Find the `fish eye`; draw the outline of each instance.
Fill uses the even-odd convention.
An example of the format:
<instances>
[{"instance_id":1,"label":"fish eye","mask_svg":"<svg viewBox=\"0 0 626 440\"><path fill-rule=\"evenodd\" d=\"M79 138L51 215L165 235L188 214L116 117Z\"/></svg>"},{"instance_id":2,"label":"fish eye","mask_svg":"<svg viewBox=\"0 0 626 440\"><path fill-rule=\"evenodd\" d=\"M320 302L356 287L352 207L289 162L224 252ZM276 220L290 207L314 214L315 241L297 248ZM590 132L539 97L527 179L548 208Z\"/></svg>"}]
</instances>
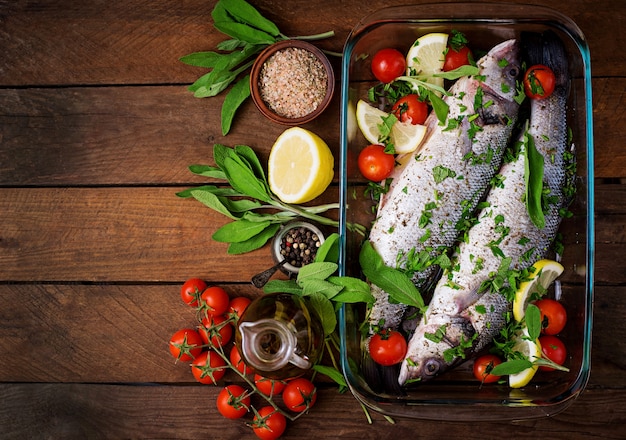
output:
<instances>
[{"instance_id":1,"label":"fish eye","mask_svg":"<svg viewBox=\"0 0 626 440\"><path fill-rule=\"evenodd\" d=\"M517 77L519 73L519 69L516 67L511 67L508 72L508 73L511 78L515 78Z\"/></svg>"},{"instance_id":2,"label":"fish eye","mask_svg":"<svg viewBox=\"0 0 626 440\"><path fill-rule=\"evenodd\" d=\"M440 364L438 360L431 358L426 361L424 367L424 371L426 375L431 376L435 376L439 370L440 368Z\"/></svg>"}]
</instances>

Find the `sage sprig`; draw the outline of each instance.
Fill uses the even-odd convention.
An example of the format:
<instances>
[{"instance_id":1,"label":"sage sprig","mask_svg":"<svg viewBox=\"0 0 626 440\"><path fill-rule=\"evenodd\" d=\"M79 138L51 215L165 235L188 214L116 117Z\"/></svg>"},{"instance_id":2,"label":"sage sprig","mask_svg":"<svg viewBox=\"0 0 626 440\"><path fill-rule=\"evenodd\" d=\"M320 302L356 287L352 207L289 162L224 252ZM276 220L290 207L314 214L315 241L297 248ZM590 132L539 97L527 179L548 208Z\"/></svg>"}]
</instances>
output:
<instances>
[{"instance_id":1,"label":"sage sprig","mask_svg":"<svg viewBox=\"0 0 626 440\"><path fill-rule=\"evenodd\" d=\"M211 69L188 87L195 97L202 98L216 96L225 90L231 83L236 82L226 96L221 108L221 127L223 136L229 133L236 112L243 102L250 96L249 74L238 80L239 76L252 66L257 55L266 47L279 41L288 39L317 40L332 37L335 31L331 31L313 35L288 37L282 33L275 23L266 18L255 8L244 0L219 0L212 11L213 24L216 29L231 38L216 45L219 52L211 51L191 53L180 58L181 62L193 66Z\"/></svg>"},{"instance_id":2,"label":"sage sprig","mask_svg":"<svg viewBox=\"0 0 626 440\"><path fill-rule=\"evenodd\" d=\"M176 195L182 198L193 198L232 220L216 230L212 237L215 241L229 243L228 254L240 254L252 251L261 247L276 234L281 225L297 217L303 217L323 225L338 227L338 222L321 214L333 209L339 208L339 204L335 203L313 206L303 206L283 203L271 191L262 165L253 149L245 145L238 145L233 148L217 143L213 149L213 156L216 166L202 165L193 165L189 167L191 172L204 177L226 181L229 186L205 185L180 191ZM348 224L351 230L364 234L365 229L362 225Z\"/></svg>"}]
</instances>

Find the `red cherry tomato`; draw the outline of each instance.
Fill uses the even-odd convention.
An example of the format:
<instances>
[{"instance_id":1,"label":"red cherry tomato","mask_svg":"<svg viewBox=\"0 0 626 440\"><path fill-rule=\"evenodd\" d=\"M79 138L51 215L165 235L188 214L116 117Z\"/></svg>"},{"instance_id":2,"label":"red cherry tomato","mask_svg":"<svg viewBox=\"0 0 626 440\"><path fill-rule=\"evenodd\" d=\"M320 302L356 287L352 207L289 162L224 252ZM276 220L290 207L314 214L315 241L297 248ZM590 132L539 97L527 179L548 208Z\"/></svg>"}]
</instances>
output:
<instances>
[{"instance_id":1,"label":"red cherry tomato","mask_svg":"<svg viewBox=\"0 0 626 440\"><path fill-rule=\"evenodd\" d=\"M211 350L202 353L195 359L192 361L191 368L193 375L197 381L203 384L215 384L225 375L226 369L226 362L215 352Z\"/></svg>"},{"instance_id":2,"label":"red cherry tomato","mask_svg":"<svg viewBox=\"0 0 626 440\"><path fill-rule=\"evenodd\" d=\"M553 362L559 365L563 365L567 357L567 351L565 345L558 337L550 335L545 335L539 337L539 342L544 356ZM542 365L538 368L543 371L553 371L556 369Z\"/></svg>"},{"instance_id":3,"label":"red cherry tomato","mask_svg":"<svg viewBox=\"0 0 626 440\"><path fill-rule=\"evenodd\" d=\"M229 307L230 299L227 293L223 288L216 286L211 286L204 290L200 298L200 303L207 316L213 316L225 314Z\"/></svg>"},{"instance_id":4,"label":"red cherry tomato","mask_svg":"<svg viewBox=\"0 0 626 440\"><path fill-rule=\"evenodd\" d=\"M192 360L201 354L203 342L200 334L193 329L190 329L182 329L173 334L169 342L169 350L173 357L180 361L184 361L184 362Z\"/></svg>"},{"instance_id":5,"label":"red cherry tomato","mask_svg":"<svg viewBox=\"0 0 626 440\"><path fill-rule=\"evenodd\" d=\"M250 367L244 362L238 349L235 344L231 349L229 356L230 361L240 373L245 374L250 374L254 373L254 368Z\"/></svg>"},{"instance_id":6,"label":"red cherry tomato","mask_svg":"<svg viewBox=\"0 0 626 440\"><path fill-rule=\"evenodd\" d=\"M205 282L198 278L190 278L185 282L181 288L181 297L184 302L189 305L193 307L197 307L200 296L207 286Z\"/></svg>"},{"instance_id":7,"label":"red cherry tomato","mask_svg":"<svg viewBox=\"0 0 626 440\"><path fill-rule=\"evenodd\" d=\"M281 394L284 389L286 385L285 381L270 379L262 376L256 373L254 377L255 384L259 391L268 396L275 396Z\"/></svg>"},{"instance_id":8,"label":"red cherry tomato","mask_svg":"<svg viewBox=\"0 0 626 440\"><path fill-rule=\"evenodd\" d=\"M554 72L548 67L544 65L534 65L527 69L523 81L525 93L530 99L544 99L550 96L554 91L556 80Z\"/></svg>"},{"instance_id":9,"label":"red cherry tomato","mask_svg":"<svg viewBox=\"0 0 626 440\"><path fill-rule=\"evenodd\" d=\"M490 373L493 368L497 365L501 364L502 360L498 356L489 354L478 357L474 362L473 369L474 377L478 380L483 383L491 383L495 382L499 380L501 376L494 375Z\"/></svg>"},{"instance_id":10,"label":"red cherry tomato","mask_svg":"<svg viewBox=\"0 0 626 440\"><path fill-rule=\"evenodd\" d=\"M470 65L473 57L471 50L466 46L459 47L461 48L455 49L449 45L446 52L445 59L443 69L446 72L454 70L464 65Z\"/></svg>"},{"instance_id":11,"label":"red cherry tomato","mask_svg":"<svg viewBox=\"0 0 626 440\"><path fill-rule=\"evenodd\" d=\"M541 314L542 333L548 335L556 335L564 329L567 321L567 314L565 309L561 303L552 299L541 299L534 303L539 309Z\"/></svg>"},{"instance_id":12,"label":"red cherry tomato","mask_svg":"<svg viewBox=\"0 0 626 440\"><path fill-rule=\"evenodd\" d=\"M389 83L405 73L406 69L406 63L405 56L397 50L392 48L386 48L378 51L372 59L371 68L374 75L378 80L384 83Z\"/></svg>"},{"instance_id":13,"label":"red cherry tomato","mask_svg":"<svg viewBox=\"0 0 626 440\"><path fill-rule=\"evenodd\" d=\"M428 116L428 105L424 102L420 100L418 94L409 94L398 99L392 108L392 113L402 122L409 122L414 125L423 124Z\"/></svg>"},{"instance_id":14,"label":"red cherry tomato","mask_svg":"<svg viewBox=\"0 0 626 440\"><path fill-rule=\"evenodd\" d=\"M282 393L283 401L289 410L296 412L302 412L309 409L315 404L317 397L317 391L315 386L312 382L305 378L297 378L288 382Z\"/></svg>"},{"instance_id":15,"label":"red cherry tomato","mask_svg":"<svg viewBox=\"0 0 626 440\"><path fill-rule=\"evenodd\" d=\"M359 169L362 175L366 178L372 181L379 182L389 177L395 165L395 157L391 154L385 153L383 145L369 145L361 151L357 160Z\"/></svg>"},{"instance_id":16,"label":"red cherry tomato","mask_svg":"<svg viewBox=\"0 0 626 440\"><path fill-rule=\"evenodd\" d=\"M259 409L253 420L252 425L253 431L256 436L262 440L277 440L284 432L287 424L285 416L271 406L266 406Z\"/></svg>"},{"instance_id":17,"label":"red cherry tomato","mask_svg":"<svg viewBox=\"0 0 626 440\"><path fill-rule=\"evenodd\" d=\"M252 301L248 297L235 297L230 300L228 312L228 316L232 318L235 317L237 319L241 318L242 314L251 302Z\"/></svg>"},{"instance_id":18,"label":"red cherry tomato","mask_svg":"<svg viewBox=\"0 0 626 440\"><path fill-rule=\"evenodd\" d=\"M393 365L403 361L406 355L407 349L407 342L403 335L397 331L388 329L384 329L370 338L369 345L369 351L373 360L379 364L386 366Z\"/></svg>"},{"instance_id":19,"label":"red cherry tomato","mask_svg":"<svg viewBox=\"0 0 626 440\"><path fill-rule=\"evenodd\" d=\"M212 316L210 317L206 317L202 319L202 326L199 327L199 332L205 344L210 344L214 347L223 347L231 340L233 333L233 326L229 323L223 324L228 319L223 316Z\"/></svg>"},{"instance_id":20,"label":"red cherry tomato","mask_svg":"<svg viewBox=\"0 0 626 440\"><path fill-rule=\"evenodd\" d=\"M228 385L219 393L216 402L218 410L223 416L229 419L237 419L242 417L249 411L251 400L249 393L242 387L238 385Z\"/></svg>"}]
</instances>

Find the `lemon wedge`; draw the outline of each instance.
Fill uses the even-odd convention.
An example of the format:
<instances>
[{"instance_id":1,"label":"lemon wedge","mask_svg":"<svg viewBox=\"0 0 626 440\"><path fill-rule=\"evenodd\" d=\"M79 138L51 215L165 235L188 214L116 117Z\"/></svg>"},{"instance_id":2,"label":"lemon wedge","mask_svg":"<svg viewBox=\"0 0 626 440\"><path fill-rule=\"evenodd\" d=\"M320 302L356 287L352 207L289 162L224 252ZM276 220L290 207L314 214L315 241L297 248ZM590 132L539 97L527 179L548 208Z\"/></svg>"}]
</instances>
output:
<instances>
[{"instance_id":1,"label":"lemon wedge","mask_svg":"<svg viewBox=\"0 0 626 440\"><path fill-rule=\"evenodd\" d=\"M531 268L531 279L522 283L516 293L513 303L513 312L514 318L518 323L524 318L526 309L529 302L533 299L533 295L537 293L541 296L553 282L557 278L561 275L564 269L562 265L554 260L542 259L533 264Z\"/></svg>"},{"instance_id":2,"label":"lemon wedge","mask_svg":"<svg viewBox=\"0 0 626 440\"><path fill-rule=\"evenodd\" d=\"M396 154L405 154L416 150L422 142L426 134L427 129L425 125L406 123L397 120L392 127L390 135L390 140L394 146ZM378 127L389 114L371 105L360 99L357 104L356 113L356 118L357 124L365 138L372 144L380 144L381 131Z\"/></svg>"},{"instance_id":3,"label":"lemon wedge","mask_svg":"<svg viewBox=\"0 0 626 440\"><path fill-rule=\"evenodd\" d=\"M272 192L282 201L286 203L298 204L307 202L321 195L332 181L334 174L334 158L327 144L318 136L312 132L299 127L293 127L286 130L277 138L270 152L268 164L268 181Z\"/></svg>"},{"instance_id":4,"label":"lemon wedge","mask_svg":"<svg viewBox=\"0 0 626 440\"><path fill-rule=\"evenodd\" d=\"M509 386L512 388L520 388L528 384L534 376L539 366L534 363L537 359L541 358L542 352L540 344L538 340L533 340L529 339L528 329L525 326L517 336L513 347L513 351L517 351L525 355L531 363L533 362L532 366L518 373L509 375Z\"/></svg>"},{"instance_id":5,"label":"lemon wedge","mask_svg":"<svg viewBox=\"0 0 626 440\"><path fill-rule=\"evenodd\" d=\"M407 75L417 75L426 77L427 82L441 87L444 83L443 78L433 76L434 74L441 73L444 65L448 38L448 34L442 33L429 33L417 39L409 50L406 57L407 69Z\"/></svg>"}]
</instances>

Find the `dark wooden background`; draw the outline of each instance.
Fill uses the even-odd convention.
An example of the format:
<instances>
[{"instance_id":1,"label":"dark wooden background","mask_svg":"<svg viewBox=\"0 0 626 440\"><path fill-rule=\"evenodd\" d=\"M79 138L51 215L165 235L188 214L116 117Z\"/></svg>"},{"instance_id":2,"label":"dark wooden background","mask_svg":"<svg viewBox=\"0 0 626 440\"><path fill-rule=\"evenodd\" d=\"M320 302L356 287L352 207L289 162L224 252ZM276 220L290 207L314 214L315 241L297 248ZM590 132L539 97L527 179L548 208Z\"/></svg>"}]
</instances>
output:
<instances>
[{"instance_id":1,"label":"dark wooden background","mask_svg":"<svg viewBox=\"0 0 626 440\"><path fill-rule=\"evenodd\" d=\"M250 101L243 106L227 139L221 136L219 116L222 97L197 100L185 89L201 72L177 61L182 54L213 49L225 37L214 30L210 17L214 1L14 0L0 3L0 438L252 438L244 424L224 420L213 407L218 388L196 385L187 368L173 363L166 344L173 331L194 321L189 309L181 303L178 293L183 280L194 275L224 286L232 295L257 295L247 280L267 266L269 252L265 248L244 257L228 257L224 246L209 237L226 220L195 202L175 198L176 191L202 182L188 173L188 164L209 162L213 143L249 144L265 159L282 127L264 121ZM595 305L591 379L585 392L570 408L555 417L508 423L450 423L398 419L393 426L376 413L370 426L351 394L340 395L332 385L322 386L315 411L289 426L284 438L510 438L622 438L626 417L626 329L626 263L623 255L626 238L626 151L624 147L626 60L622 46L626 38L626 2L608 0L528 0L533 3L550 6L574 19L588 38L592 59L597 223ZM318 45L339 52L351 28L368 12L405 1L256 1L251 2L290 36L334 30L337 36ZM339 138L339 93L323 116L306 127L325 137L337 154ZM323 198L336 201L336 185Z\"/></svg>"}]
</instances>

